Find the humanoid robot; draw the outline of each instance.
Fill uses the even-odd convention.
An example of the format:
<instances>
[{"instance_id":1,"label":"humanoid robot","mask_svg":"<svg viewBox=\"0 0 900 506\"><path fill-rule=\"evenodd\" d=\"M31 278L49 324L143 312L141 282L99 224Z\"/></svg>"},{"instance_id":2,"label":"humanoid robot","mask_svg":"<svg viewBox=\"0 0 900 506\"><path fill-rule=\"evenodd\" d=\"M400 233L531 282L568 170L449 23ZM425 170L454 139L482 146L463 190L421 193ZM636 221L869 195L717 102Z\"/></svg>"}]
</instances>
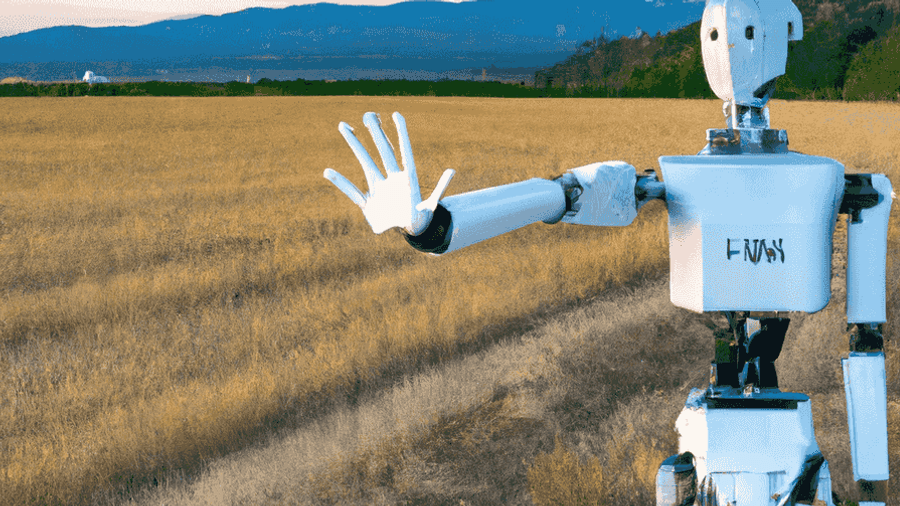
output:
<instances>
[{"instance_id":1,"label":"humanoid robot","mask_svg":"<svg viewBox=\"0 0 900 506\"><path fill-rule=\"evenodd\" d=\"M338 127L361 163L370 189L367 195L331 168L323 174L362 209L375 234L399 226L410 246L433 255L441 255L539 221L602 226L629 226L643 205L655 198L667 203L670 244L670 293L673 304L697 312L724 312L730 328L718 330L708 388L692 390L678 419L679 452L662 463L657 474L657 505L756 505L832 504L829 468L815 441L809 396L779 390L774 363L781 350L789 322L788 311L818 312L830 299L832 239L837 214L848 214L847 308L850 354L842 359L854 474L864 506L884 505L888 478L886 384L881 328L885 318L887 226L893 192L888 178L880 174L845 174L843 165L834 160L789 151L786 131L770 129L767 102L774 92L776 78L785 72L788 40L801 40L803 28L800 12L790 0L707 0L701 26L703 64L712 89L722 101L728 128L707 130L707 146L696 156L664 156L659 159L664 181L658 181L652 169L639 176L633 166L618 161L597 163L573 169L553 180L537 179L441 198L455 172L446 170L429 199L422 201L405 120L395 112L403 171L374 113L363 115L387 171L385 178L345 122Z\"/></svg>"}]
</instances>

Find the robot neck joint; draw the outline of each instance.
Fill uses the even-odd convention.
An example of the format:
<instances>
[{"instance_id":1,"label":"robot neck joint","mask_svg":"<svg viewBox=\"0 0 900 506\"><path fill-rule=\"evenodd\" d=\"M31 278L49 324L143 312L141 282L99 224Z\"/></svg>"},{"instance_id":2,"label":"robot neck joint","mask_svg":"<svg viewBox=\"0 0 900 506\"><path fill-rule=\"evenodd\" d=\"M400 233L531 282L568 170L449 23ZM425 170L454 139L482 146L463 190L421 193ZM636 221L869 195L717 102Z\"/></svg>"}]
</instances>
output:
<instances>
[{"instance_id":1,"label":"robot neck joint","mask_svg":"<svg viewBox=\"0 0 900 506\"><path fill-rule=\"evenodd\" d=\"M698 154L705 155L716 155L762 153L788 153L788 139L786 131L766 128L740 128L712 129L707 129L707 146Z\"/></svg>"}]
</instances>

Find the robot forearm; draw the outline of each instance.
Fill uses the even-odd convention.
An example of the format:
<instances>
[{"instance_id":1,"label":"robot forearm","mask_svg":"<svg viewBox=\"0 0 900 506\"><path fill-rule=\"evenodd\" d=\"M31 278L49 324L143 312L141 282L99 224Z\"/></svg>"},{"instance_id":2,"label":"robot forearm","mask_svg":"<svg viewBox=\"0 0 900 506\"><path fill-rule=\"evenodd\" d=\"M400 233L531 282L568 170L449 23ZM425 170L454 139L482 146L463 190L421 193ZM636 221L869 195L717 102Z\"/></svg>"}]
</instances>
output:
<instances>
[{"instance_id":1,"label":"robot forearm","mask_svg":"<svg viewBox=\"0 0 900 506\"><path fill-rule=\"evenodd\" d=\"M415 236L405 234L407 241L417 249L434 254L446 253L502 234L538 221L603 226L625 226L630 224L643 204L654 198L664 198L664 186L653 175L637 176L633 166L616 161L593 164L569 170L566 174L552 181L536 179L448 197L441 201L428 228L422 234Z\"/></svg>"},{"instance_id":2,"label":"robot forearm","mask_svg":"<svg viewBox=\"0 0 900 506\"><path fill-rule=\"evenodd\" d=\"M541 179L532 179L526 181L455 195L441 200L427 229L418 236L404 234L408 242L417 249L434 254L441 254L465 247L539 221L554 222L566 212L566 199L561 185L557 182Z\"/></svg>"}]
</instances>

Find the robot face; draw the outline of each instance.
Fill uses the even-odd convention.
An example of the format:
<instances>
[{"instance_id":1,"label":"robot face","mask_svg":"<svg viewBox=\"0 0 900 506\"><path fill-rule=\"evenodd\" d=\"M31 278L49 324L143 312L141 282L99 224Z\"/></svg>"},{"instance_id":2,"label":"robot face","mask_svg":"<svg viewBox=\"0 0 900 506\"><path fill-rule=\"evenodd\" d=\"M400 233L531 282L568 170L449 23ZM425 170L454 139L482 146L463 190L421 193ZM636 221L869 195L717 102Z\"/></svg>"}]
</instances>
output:
<instances>
[{"instance_id":1,"label":"robot face","mask_svg":"<svg viewBox=\"0 0 900 506\"><path fill-rule=\"evenodd\" d=\"M791 0L707 0L701 24L702 55L707 78L714 93L723 100L754 107L763 107L768 99L764 85L784 73L787 54L787 41L802 39L802 16Z\"/></svg>"}]
</instances>

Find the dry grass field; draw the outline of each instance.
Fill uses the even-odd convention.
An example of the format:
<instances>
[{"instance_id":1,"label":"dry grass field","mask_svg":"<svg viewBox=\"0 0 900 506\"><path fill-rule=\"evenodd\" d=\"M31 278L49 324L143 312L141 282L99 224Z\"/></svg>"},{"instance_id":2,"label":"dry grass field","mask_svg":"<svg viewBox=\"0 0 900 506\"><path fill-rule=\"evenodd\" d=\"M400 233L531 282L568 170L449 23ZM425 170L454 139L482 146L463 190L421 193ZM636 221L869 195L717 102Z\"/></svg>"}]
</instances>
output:
<instances>
[{"instance_id":1,"label":"dry grass field","mask_svg":"<svg viewBox=\"0 0 900 506\"><path fill-rule=\"evenodd\" d=\"M552 347L535 349L529 360L543 364L524 381L472 398L338 460L294 487L269 493L272 502L443 502L462 495L474 502L621 503L626 489L635 504L650 504L655 466L673 450L672 424L686 392L696 364L710 360L711 348L680 329L696 327L702 316L658 308L622 313L638 320L632 328L622 323L601 340L589 317L562 318L559 310L616 288L660 279L668 269L665 207L650 203L632 226L622 229L535 225L439 259L415 253L394 232L373 236L358 209L320 176L325 167L334 167L364 188L361 168L336 129L341 120L360 128L364 111L405 115L425 196L447 166L458 170L449 194L536 177L550 177L592 161L620 159L642 169L656 168L659 155L693 154L703 146L705 129L724 124L717 101L386 98L83 98L3 99L0 120L0 503L67 504L120 500L175 476L196 476L215 458L265 442L271 435L305 425L340 402L352 407L371 392L393 388L409 376L454 358L472 355L509 334L574 336L569 354ZM773 127L788 129L793 150L840 159L850 172L885 172L900 188L900 106L890 104L772 103ZM784 386L814 393L820 444L836 470L836 491L849 493L848 456L839 432L842 406L838 356L846 350L840 289L826 310L794 321L779 367ZM894 399L898 395L900 209L892 210L888 267L889 384ZM891 426L895 470L900 409L892 403ZM545 401L538 408L519 401L522 387ZM483 460L487 447L522 460ZM506 476L489 471L506 463L515 469ZM400 410L398 417L417 418L416 410Z\"/></svg>"}]
</instances>

